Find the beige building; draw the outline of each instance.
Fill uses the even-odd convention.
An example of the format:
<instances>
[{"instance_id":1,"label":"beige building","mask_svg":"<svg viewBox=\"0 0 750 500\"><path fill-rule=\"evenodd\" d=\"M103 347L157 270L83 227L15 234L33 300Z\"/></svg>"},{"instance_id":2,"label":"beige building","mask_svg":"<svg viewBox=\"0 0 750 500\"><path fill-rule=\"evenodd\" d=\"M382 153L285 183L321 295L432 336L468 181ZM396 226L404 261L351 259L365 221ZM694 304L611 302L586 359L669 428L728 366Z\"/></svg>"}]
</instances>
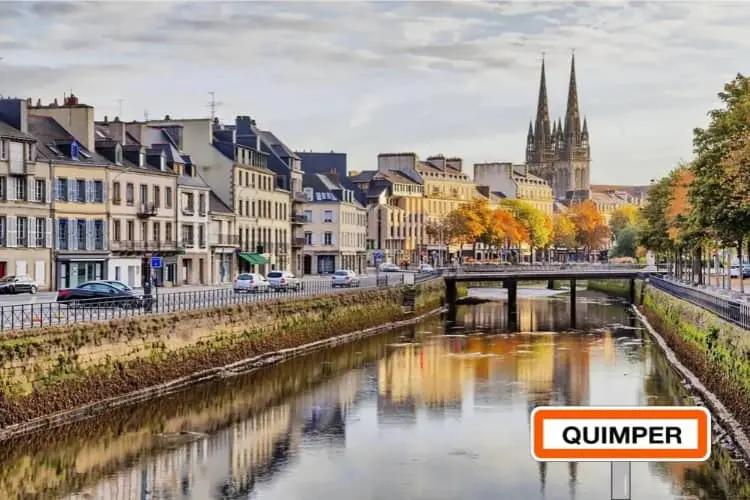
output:
<instances>
[{"instance_id":1,"label":"beige building","mask_svg":"<svg viewBox=\"0 0 750 500\"><path fill-rule=\"evenodd\" d=\"M215 194L211 193L209 201L209 208L210 226L209 233L211 282L216 284L231 283L236 265L236 249L239 243L236 227L236 218L231 208L222 202Z\"/></svg>"},{"instance_id":2,"label":"beige building","mask_svg":"<svg viewBox=\"0 0 750 500\"><path fill-rule=\"evenodd\" d=\"M553 211L554 199L551 187L545 180L529 173L529 169L523 165L514 165L509 162L494 162L490 163L479 163L474 165L474 182L479 186L488 186L491 194L500 194L509 199L518 199L526 202L548 215L552 217Z\"/></svg>"},{"instance_id":3,"label":"beige building","mask_svg":"<svg viewBox=\"0 0 750 500\"><path fill-rule=\"evenodd\" d=\"M354 191L348 189L339 182L336 174L307 174L303 181L304 190L307 200L302 207L306 221L304 225L305 244L303 248L303 268L305 274L318 274L331 273L338 269L350 269L360 274L366 272L367 209L356 199Z\"/></svg>"},{"instance_id":4,"label":"beige building","mask_svg":"<svg viewBox=\"0 0 750 500\"><path fill-rule=\"evenodd\" d=\"M53 283L51 259L52 237L52 226L50 203L51 186L48 163L37 160L38 141L29 133L28 124L27 102L19 99L0 99L0 277L8 275L28 275L35 279L40 290L50 290Z\"/></svg>"}]
</instances>

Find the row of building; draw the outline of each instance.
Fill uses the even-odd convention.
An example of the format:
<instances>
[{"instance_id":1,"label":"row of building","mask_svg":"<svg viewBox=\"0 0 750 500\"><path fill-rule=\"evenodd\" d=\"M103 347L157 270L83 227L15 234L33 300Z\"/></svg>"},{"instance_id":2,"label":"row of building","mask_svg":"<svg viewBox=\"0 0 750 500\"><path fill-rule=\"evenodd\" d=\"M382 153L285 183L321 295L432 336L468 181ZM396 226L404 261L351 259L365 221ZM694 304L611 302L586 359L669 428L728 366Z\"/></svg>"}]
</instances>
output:
<instances>
[{"instance_id":1,"label":"row of building","mask_svg":"<svg viewBox=\"0 0 750 500\"><path fill-rule=\"evenodd\" d=\"M0 275L31 275L43 290L64 288L95 279L116 279L138 287L151 275L162 286L227 283L239 272L287 270L299 275L329 273L340 267L362 272L381 261L442 264L458 249L447 247L439 231L440 221L455 208L478 197L495 204L505 198L522 199L550 215L581 199L592 199L606 216L624 203L643 203L646 187L590 186L590 142L587 122L580 117L574 59L571 68L566 119L550 126L545 71L542 63L536 123L530 125L526 145L526 163L492 162L473 164L473 178L466 172L461 158L435 155L422 160L416 153L381 153L373 170L349 171L345 153L297 152L248 116L239 116L230 124L212 118L133 121L95 120L94 108L80 102L74 94L46 105L22 99L0 99ZM160 257L161 267L151 270L150 257Z\"/></svg>"}]
</instances>

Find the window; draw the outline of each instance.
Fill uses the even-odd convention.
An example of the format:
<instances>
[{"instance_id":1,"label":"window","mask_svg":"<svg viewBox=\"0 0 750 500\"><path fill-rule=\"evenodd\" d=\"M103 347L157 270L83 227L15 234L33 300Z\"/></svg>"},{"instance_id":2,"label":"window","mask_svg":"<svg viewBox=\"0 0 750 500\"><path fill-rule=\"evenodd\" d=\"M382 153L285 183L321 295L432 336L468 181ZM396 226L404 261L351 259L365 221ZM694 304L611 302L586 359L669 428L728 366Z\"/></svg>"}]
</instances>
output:
<instances>
[{"instance_id":1,"label":"window","mask_svg":"<svg viewBox=\"0 0 750 500\"><path fill-rule=\"evenodd\" d=\"M68 249L68 219L58 219L58 248L64 250Z\"/></svg>"},{"instance_id":2,"label":"window","mask_svg":"<svg viewBox=\"0 0 750 500\"><path fill-rule=\"evenodd\" d=\"M194 246L194 241L193 224L183 224L182 229L182 237L183 245L188 246Z\"/></svg>"},{"instance_id":3,"label":"window","mask_svg":"<svg viewBox=\"0 0 750 500\"><path fill-rule=\"evenodd\" d=\"M100 180L95 180L93 183L94 188L93 189L93 201L96 203L102 203L104 200L103 182Z\"/></svg>"},{"instance_id":4,"label":"window","mask_svg":"<svg viewBox=\"0 0 750 500\"><path fill-rule=\"evenodd\" d=\"M304 214L305 222L309 223L313 222L313 217L312 210L304 210Z\"/></svg>"},{"instance_id":5,"label":"window","mask_svg":"<svg viewBox=\"0 0 750 500\"><path fill-rule=\"evenodd\" d=\"M0 176L0 200L5 200L7 196L7 178L4 176Z\"/></svg>"},{"instance_id":6,"label":"window","mask_svg":"<svg viewBox=\"0 0 750 500\"><path fill-rule=\"evenodd\" d=\"M22 247L28 246L28 217L17 217L16 224L17 235L16 236L17 246Z\"/></svg>"},{"instance_id":7,"label":"window","mask_svg":"<svg viewBox=\"0 0 750 500\"><path fill-rule=\"evenodd\" d=\"M77 219L77 243L78 243L77 247L79 250L83 250L87 249L87 221L83 219Z\"/></svg>"},{"instance_id":8,"label":"window","mask_svg":"<svg viewBox=\"0 0 750 500\"><path fill-rule=\"evenodd\" d=\"M147 204L148 202L148 186L145 184L141 184L140 187L140 203L143 204Z\"/></svg>"},{"instance_id":9,"label":"window","mask_svg":"<svg viewBox=\"0 0 750 500\"><path fill-rule=\"evenodd\" d=\"M134 221L130 220L128 220L126 224L127 234L127 241L133 241L135 240L134 229Z\"/></svg>"},{"instance_id":10,"label":"window","mask_svg":"<svg viewBox=\"0 0 750 500\"><path fill-rule=\"evenodd\" d=\"M198 231L199 239L199 246L202 248L206 246L205 233L205 227L202 223L198 226L199 232Z\"/></svg>"},{"instance_id":11,"label":"window","mask_svg":"<svg viewBox=\"0 0 750 500\"><path fill-rule=\"evenodd\" d=\"M119 220L114 220L113 223L113 240L118 242L121 241L121 221Z\"/></svg>"},{"instance_id":12,"label":"window","mask_svg":"<svg viewBox=\"0 0 750 500\"><path fill-rule=\"evenodd\" d=\"M172 188L170 187L166 187L165 190L165 207L169 209L171 209L173 205L173 201Z\"/></svg>"},{"instance_id":13,"label":"window","mask_svg":"<svg viewBox=\"0 0 750 500\"><path fill-rule=\"evenodd\" d=\"M200 193L199 196L199 215L201 215L202 216L206 214L206 197L204 193Z\"/></svg>"},{"instance_id":14,"label":"window","mask_svg":"<svg viewBox=\"0 0 750 500\"><path fill-rule=\"evenodd\" d=\"M308 231L304 233L305 243L305 245L312 245L312 232L310 232Z\"/></svg>"},{"instance_id":15,"label":"window","mask_svg":"<svg viewBox=\"0 0 750 500\"><path fill-rule=\"evenodd\" d=\"M148 240L148 222L146 221L142 221L141 224L141 238L144 242Z\"/></svg>"},{"instance_id":16,"label":"window","mask_svg":"<svg viewBox=\"0 0 750 500\"><path fill-rule=\"evenodd\" d=\"M35 231L36 235L35 240L37 247L46 247L46 219L41 217L36 219L36 224Z\"/></svg>"},{"instance_id":17,"label":"window","mask_svg":"<svg viewBox=\"0 0 750 500\"><path fill-rule=\"evenodd\" d=\"M45 203L46 201L46 183L45 179L35 179L35 192L34 199L35 201Z\"/></svg>"},{"instance_id":18,"label":"window","mask_svg":"<svg viewBox=\"0 0 750 500\"><path fill-rule=\"evenodd\" d=\"M0 216L0 246L6 246L6 235L7 221L6 216Z\"/></svg>"},{"instance_id":19,"label":"window","mask_svg":"<svg viewBox=\"0 0 750 500\"><path fill-rule=\"evenodd\" d=\"M2 140L0 140L0 160L7 160L8 152L8 141Z\"/></svg>"},{"instance_id":20,"label":"window","mask_svg":"<svg viewBox=\"0 0 750 500\"><path fill-rule=\"evenodd\" d=\"M75 184L76 188L75 197L75 201L82 203L86 203L86 181L81 179L77 179Z\"/></svg>"},{"instance_id":21,"label":"window","mask_svg":"<svg viewBox=\"0 0 750 500\"><path fill-rule=\"evenodd\" d=\"M159 222L158 221L154 221L153 223L152 230L153 240L158 243L161 239L161 226Z\"/></svg>"},{"instance_id":22,"label":"window","mask_svg":"<svg viewBox=\"0 0 750 500\"><path fill-rule=\"evenodd\" d=\"M160 205L161 201L161 197L160 186L154 184L153 189L153 199L154 205L157 209Z\"/></svg>"},{"instance_id":23,"label":"window","mask_svg":"<svg viewBox=\"0 0 750 500\"><path fill-rule=\"evenodd\" d=\"M104 224L102 220L94 220L94 248L97 250L104 250Z\"/></svg>"},{"instance_id":24,"label":"window","mask_svg":"<svg viewBox=\"0 0 750 500\"><path fill-rule=\"evenodd\" d=\"M27 184L26 179L22 177L18 177L16 180L15 195L16 193L16 200L20 200L27 201Z\"/></svg>"},{"instance_id":25,"label":"window","mask_svg":"<svg viewBox=\"0 0 750 500\"><path fill-rule=\"evenodd\" d=\"M332 245L332 233L330 232L325 232L324 235L324 245Z\"/></svg>"},{"instance_id":26,"label":"window","mask_svg":"<svg viewBox=\"0 0 750 500\"><path fill-rule=\"evenodd\" d=\"M329 223L333 222L333 214L332 210L325 210L324 213L324 221L325 223Z\"/></svg>"},{"instance_id":27,"label":"window","mask_svg":"<svg viewBox=\"0 0 750 500\"><path fill-rule=\"evenodd\" d=\"M166 241L173 241L173 232L172 223L170 222L166 222L165 225L165 237Z\"/></svg>"},{"instance_id":28,"label":"window","mask_svg":"<svg viewBox=\"0 0 750 500\"><path fill-rule=\"evenodd\" d=\"M134 202L134 185L131 183L127 183L126 186L126 204L129 206L133 206Z\"/></svg>"},{"instance_id":29,"label":"window","mask_svg":"<svg viewBox=\"0 0 750 500\"><path fill-rule=\"evenodd\" d=\"M119 182L115 182L113 183L112 192L112 200L113 204L118 205L121 203L121 189L120 184Z\"/></svg>"},{"instance_id":30,"label":"window","mask_svg":"<svg viewBox=\"0 0 750 500\"><path fill-rule=\"evenodd\" d=\"M183 211L192 214L194 211L194 197L193 193L184 193L183 204Z\"/></svg>"}]
</instances>

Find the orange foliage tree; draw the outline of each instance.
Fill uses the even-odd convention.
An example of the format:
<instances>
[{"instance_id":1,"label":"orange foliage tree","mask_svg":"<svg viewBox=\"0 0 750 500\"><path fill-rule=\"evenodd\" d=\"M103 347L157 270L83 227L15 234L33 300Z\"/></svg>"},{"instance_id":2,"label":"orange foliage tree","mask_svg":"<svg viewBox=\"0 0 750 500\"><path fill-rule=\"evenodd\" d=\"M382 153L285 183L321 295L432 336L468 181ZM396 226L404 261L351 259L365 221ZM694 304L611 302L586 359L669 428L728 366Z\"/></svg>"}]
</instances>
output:
<instances>
[{"instance_id":1,"label":"orange foliage tree","mask_svg":"<svg viewBox=\"0 0 750 500\"><path fill-rule=\"evenodd\" d=\"M587 252L603 248L610 235L610 231L603 216L593 201L589 200L585 200L572 206L568 215L576 229L576 233L575 240L577 247L582 248Z\"/></svg>"}]
</instances>

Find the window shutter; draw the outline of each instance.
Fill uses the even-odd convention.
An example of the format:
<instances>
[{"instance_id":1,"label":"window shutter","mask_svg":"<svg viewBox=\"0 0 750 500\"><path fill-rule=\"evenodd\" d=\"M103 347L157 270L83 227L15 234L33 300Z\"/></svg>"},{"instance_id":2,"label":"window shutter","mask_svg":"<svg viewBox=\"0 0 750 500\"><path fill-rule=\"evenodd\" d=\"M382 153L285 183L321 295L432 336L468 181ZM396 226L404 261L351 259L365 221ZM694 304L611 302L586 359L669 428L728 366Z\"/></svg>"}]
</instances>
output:
<instances>
[{"instance_id":1,"label":"window shutter","mask_svg":"<svg viewBox=\"0 0 750 500\"><path fill-rule=\"evenodd\" d=\"M7 176L6 199L10 201L16 200L16 177L12 176Z\"/></svg>"},{"instance_id":2,"label":"window shutter","mask_svg":"<svg viewBox=\"0 0 750 500\"><path fill-rule=\"evenodd\" d=\"M94 226L94 220L86 220L86 247L88 250L92 250L95 248L94 241L95 243Z\"/></svg>"},{"instance_id":3,"label":"window shutter","mask_svg":"<svg viewBox=\"0 0 750 500\"><path fill-rule=\"evenodd\" d=\"M31 248L36 247L36 225L37 217L27 217L27 246Z\"/></svg>"},{"instance_id":4,"label":"window shutter","mask_svg":"<svg viewBox=\"0 0 750 500\"><path fill-rule=\"evenodd\" d=\"M76 250L78 248L77 235L77 219L68 219L68 249L72 250Z\"/></svg>"},{"instance_id":5,"label":"window shutter","mask_svg":"<svg viewBox=\"0 0 750 500\"><path fill-rule=\"evenodd\" d=\"M86 203L90 203L94 201L93 192L93 181L89 180L85 180L85 186L86 190L85 197ZM88 222L87 225L88 227Z\"/></svg>"},{"instance_id":6,"label":"window shutter","mask_svg":"<svg viewBox=\"0 0 750 500\"><path fill-rule=\"evenodd\" d=\"M108 200L108 185L106 182L102 181L102 200L105 204Z\"/></svg>"},{"instance_id":7,"label":"window shutter","mask_svg":"<svg viewBox=\"0 0 750 500\"><path fill-rule=\"evenodd\" d=\"M7 236L6 240L7 247L17 247L17 231L16 216L7 216Z\"/></svg>"},{"instance_id":8,"label":"window shutter","mask_svg":"<svg viewBox=\"0 0 750 500\"><path fill-rule=\"evenodd\" d=\"M67 184L67 200L72 202L75 198L75 192L77 184L76 180L74 179L68 179Z\"/></svg>"},{"instance_id":9,"label":"window shutter","mask_svg":"<svg viewBox=\"0 0 750 500\"><path fill-rule=\"evenodd\" d=\"M45 222L45 228L46 232L45 237L45 244L46 248L52 248L52 219L48 217Z\"/></svg>"},{"instance_id":10,"label":"window shutter","mask_svg":"<svg viewBox=\"0 0 750 500\"><path fill-rule=\"evenodd\" d=\"M54 196L55 200L59 200L61 196L60 190L59 179L60 178L54 178L53 183L54 181Z\"/></svg>"},{"instance_id":11,"label":"window shutter","mask_svg":"<svg viewBox=\"0 0 750 500\"><path fill-rule=\"evenodd\" d=\"M331 233L331 245L336 245L336 235L335 233Z\"/></svg>"},{"instance_id":12,"label":"window shutter","mask_svg":"<svg viewBox=\"0 0 750 500\"><path fill-rule=\"evenodd\" d=\"M51 203L52 199L51 198L51 187L52 179L45 179L43 180L44 184L45 200L43 200L47 203Z\"/></svg>"},{"instance_id":13,"label":"window shutter","mask_svg":"<svg viewBox=\"0 0 750 500\"><path fill-rule=\"evenodd\" d=\"M35 183L34 185L35 179L31 176L26 178L26 201L36 201L35 190ZM19 178L19 182L24 182L23 180Z\"/></svg>"},{"instance_id":14,"label":"window shutter","mask_svg":"<svg viewBox=\"0 0 750 500\"><path fill-rule=\"evenodd\" d=\"M102 226L102 247L104 250L108 250L108 225L106 220L101 220Z\"/></svg>"}]
</instances>

